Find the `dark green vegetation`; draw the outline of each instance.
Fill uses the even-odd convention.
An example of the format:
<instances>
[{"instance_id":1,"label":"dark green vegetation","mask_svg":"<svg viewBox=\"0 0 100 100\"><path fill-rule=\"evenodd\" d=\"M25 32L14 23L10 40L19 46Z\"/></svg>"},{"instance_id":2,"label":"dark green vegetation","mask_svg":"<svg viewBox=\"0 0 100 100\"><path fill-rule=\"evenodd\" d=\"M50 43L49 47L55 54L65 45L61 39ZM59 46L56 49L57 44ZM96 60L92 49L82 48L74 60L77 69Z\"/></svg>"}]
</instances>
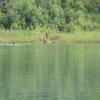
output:
<instances>
[{"instance_id":1,"label":"dark green vegetation","mask_svg":"<svg viewBox=\"0 0 100 100\"><path fill-rule=\"evenodd\" d=\"M27 45L7 46L0 46L0 100L100 100L100 45L96 44L87 44L89 45L81 44L76 44L72 45L68 44L69 45L58 44L60 45L52 44L45 44L47 45L41 44L33 44L31 45Z\"/></svg>"},{"instance_id":2,"label":"dark green vegetation","mask_svg":"<svg viewBox=\"0 0 100 100\"><path fill-rule=\"evenodd\" d=\"M100 0L0 0L0 28L3 29L11 29L15 30L24 29L34 29L43 28L47 29L49 28L52 30L66 32L70 32L82 30L83 31L93 31L97 29L99 29L100 23Z\"/></svg>"},{"instance_id":3,"label":"dark green vegetation","mask_svg":"<svg viewBox=\"0 0 100 100\"><path fill-rule=\"evenodd\" d=\"M60 42L100 42L100 34L99 36L100 28L100 0L54 0L0 0L0 43L10 43L14 42L19 43L31 43L37 41L43 41L43 37L46 32L48 33L48 41L52 41L53 42L57 41ZM66 34L66 33L70 33L71 34Z\"/></svg>"}]
</instances>

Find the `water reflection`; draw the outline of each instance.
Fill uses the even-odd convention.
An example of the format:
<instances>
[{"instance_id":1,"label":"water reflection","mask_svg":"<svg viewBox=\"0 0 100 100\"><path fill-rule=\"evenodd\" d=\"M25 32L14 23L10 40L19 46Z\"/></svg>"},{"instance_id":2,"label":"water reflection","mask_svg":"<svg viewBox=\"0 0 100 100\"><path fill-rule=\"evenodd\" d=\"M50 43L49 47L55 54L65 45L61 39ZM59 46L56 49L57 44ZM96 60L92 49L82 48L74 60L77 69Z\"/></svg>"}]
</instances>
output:
<instances>
[{"instance_id":1,"label":"water reflection","mask_svg":"<svg viewBox=\"0 0 100 100\"><path fill-rule=\"evenodd\" d=\"M85 44L78 45L80 44L74 45L61 45L55 44L47 45L49 44L44 45L38 44L39 45L35 44L34 45L10 46L4 46L0 47L0 100L99 100L100 96L99 97L100 91L100 61L99 63L100 55L100 46L98 45L83 45Z\"/></svg>"}]
</instances>

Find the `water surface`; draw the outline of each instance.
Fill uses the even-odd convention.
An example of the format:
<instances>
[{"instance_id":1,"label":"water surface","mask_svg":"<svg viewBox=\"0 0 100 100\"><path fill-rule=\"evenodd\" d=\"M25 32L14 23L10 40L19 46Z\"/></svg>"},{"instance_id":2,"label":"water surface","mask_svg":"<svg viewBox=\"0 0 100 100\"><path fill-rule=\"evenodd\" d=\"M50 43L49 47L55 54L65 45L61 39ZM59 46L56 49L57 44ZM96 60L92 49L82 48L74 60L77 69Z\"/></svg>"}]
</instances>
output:
<instances>
[{"instance_id":1,"label":"water surface","mask_svg":"<svg viewBox=\"0 0 100 100\"><path fill-rule=\"evenodd\" d=\"M0 100L100 100L100 45L98 44L58 44L35 44L31 45L13 45L15 46L9 45L11 46L4 45L0 46Z\"/></svg>"}]
</instances>

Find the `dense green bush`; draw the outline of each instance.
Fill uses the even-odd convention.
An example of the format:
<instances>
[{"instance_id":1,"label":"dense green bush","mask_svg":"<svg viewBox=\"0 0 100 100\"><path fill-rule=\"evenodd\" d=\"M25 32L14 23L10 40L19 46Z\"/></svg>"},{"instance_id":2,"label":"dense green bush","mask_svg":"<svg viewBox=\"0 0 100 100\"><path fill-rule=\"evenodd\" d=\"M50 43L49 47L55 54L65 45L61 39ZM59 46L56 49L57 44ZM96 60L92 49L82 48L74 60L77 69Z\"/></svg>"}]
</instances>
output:
<instances>
[{"instance_id":1,"label":"dense green bush","mask_svg":"<svg viewBox=\"0 0 100 100\"><path fill-rule=\"evenodd\" d=\"M88 16L93 16L97 14L100 14L100 1L98 0L77 0L18 0L1 0L0 5L0 28L11 29L36 29L39 27L48 27L52 29L53 28L56 30L66 32L72 32L78 29L89 30L94 30L98 27L100 23L96 24L96 21L92 20L93 18Z\"/></svg>"}]
</instances>

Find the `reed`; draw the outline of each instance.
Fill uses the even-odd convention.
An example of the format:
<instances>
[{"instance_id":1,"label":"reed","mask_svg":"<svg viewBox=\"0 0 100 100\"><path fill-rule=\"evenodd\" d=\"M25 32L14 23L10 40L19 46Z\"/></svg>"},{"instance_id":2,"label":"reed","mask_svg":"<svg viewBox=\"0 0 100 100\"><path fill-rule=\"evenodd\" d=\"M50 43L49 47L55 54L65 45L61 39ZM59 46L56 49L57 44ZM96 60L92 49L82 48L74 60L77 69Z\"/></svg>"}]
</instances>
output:
<instances>
[{"instance_id":1,"label":"reed","mask_svg":"<svg viewBox=\"0 0 100 100\"><path fill-rule=\"evenodd\" d=\"M48 32L48 41L51 43L57 42L60 43L99 43L100 41L100 31L87 31L89 32L85 31L87 32L82 32L68 33L56 32L58 33L54 32ZM1 30L0 33L0 43L32 43L39 42L43 42L43 37L45 33L46 32L37 32L30 30L32 31L28 30Z\"/></svg>"}]
</instances>

